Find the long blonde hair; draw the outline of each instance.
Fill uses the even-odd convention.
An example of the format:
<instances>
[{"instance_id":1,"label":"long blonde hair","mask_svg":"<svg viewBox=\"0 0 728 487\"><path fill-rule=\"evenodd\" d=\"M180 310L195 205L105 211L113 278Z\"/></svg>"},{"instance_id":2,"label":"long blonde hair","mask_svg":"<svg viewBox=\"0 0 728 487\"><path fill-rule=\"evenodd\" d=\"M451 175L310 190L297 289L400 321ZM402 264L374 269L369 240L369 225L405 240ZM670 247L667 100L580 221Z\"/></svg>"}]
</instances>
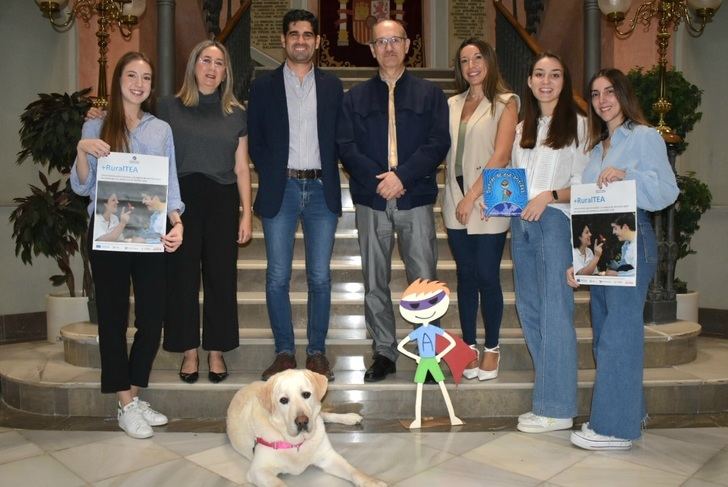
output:
<instances>
[{"instance_id":1,"label":"long blonde hair","mask_svg":"<svg viewBox=\"0 0 728 487\"><path fill-rule=\"evenodd\" d=\"M203 50L212 47L216 47L223 53L225 65L225 77L218 89L221 96L221 106L224 113L228 115L233 112L234 107L238 107L242 108L242 106L233 94L233 75L230 57L226 48L220 43L214 40L204 40L196 45L192 50L189 56L185 71L182 87L176 95L182 102L185 106L190 107L197 106L199 102L199 89L195 75L195 66Z\"/></svg>"}]
</instances>

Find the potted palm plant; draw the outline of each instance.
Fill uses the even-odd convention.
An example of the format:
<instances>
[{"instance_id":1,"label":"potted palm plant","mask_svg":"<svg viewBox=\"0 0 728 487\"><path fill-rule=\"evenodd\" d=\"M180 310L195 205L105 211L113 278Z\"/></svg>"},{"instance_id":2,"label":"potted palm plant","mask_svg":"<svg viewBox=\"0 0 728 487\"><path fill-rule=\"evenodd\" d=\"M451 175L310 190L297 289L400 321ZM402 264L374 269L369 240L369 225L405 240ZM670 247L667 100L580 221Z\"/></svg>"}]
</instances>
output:
<instances>
[{"instance_id":1,"label":"potted palm plant","mask_svg":"<svg viewBox=\"0 0 728 487\"><path fill-rule=\"evenodd\" d=\"M677 181L680 191L675 207L675 216L677 252L676 258L678 262L685 257L697 253L691 246L691 239L699 228L700 217L710 208L712 196L708 185L698 179L693 171L677 176ZM681 137L681 142L675 146L677 154L683 154L688 144L685 139L694 126L702 117L702 112L698 111L703 91L685 79L682 73L674 69L667 70L665 80L668 97L672 103L672 107L665 117L666 124L670 127ZM659 85L658 65L649 70L637 67L627 74L634 87L642 108L649 121L656 125L660 116L652 110L652 105L657 97ZM698 322L698 291L689 291L686 282L676 277L674 282L677 295L677 318Z\"/></svg>"},{"instance_id":2,"label":"potted palm plant","mask_svg":"<svg viewBox=\"0 0 728 487\"><path fill-rule=\"evenodd\" d=\"M30 159L48 172L39 171L40 185L30 185L31 195L14 199L17 206L10 216L15 242L15 252L25 264L32 264L33 257L43 255L56 261L61 273L49 277L53 285L66 287L66 293L52 294L47 297L47 336L49 341L56 342L61 327L67 323L95 318L95 303L93 299L93 288L86 250L87 207L88 199L75 195L71 190L68 178L75 156L76 146L80 138L85 114L91 104L87 96L90 89L71 94L40 94L38 99L27 106L21 117L21 150L18 154L17 163L21 164ZM83 275L80 288L72 269L72 258L77 252L81 255L83 264ZM55 170L60 177L52 182L48 179Z\"/></svg>"}]
</instances>

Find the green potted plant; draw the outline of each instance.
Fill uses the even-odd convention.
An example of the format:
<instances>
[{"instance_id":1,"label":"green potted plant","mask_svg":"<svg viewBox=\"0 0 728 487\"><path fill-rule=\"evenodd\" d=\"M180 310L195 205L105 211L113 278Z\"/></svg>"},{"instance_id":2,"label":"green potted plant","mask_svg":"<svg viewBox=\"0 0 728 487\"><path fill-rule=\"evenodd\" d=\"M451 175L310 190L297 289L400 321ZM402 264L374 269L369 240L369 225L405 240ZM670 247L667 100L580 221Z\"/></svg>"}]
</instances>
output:
<instances>
[{"instance_id":1,"label":"green potted plant","mask_svg":"<svg viewBox=\"0 0 728 487\"><path fill-rule=\"evenodd\" d=\"M680 191L675 207L675 216L677 252L677 261L696 252L691 246L691 239L699 228L700 217L710 208L712 196L708 185L698 179L693 171L683 175L677 174L677 181ZM665 123L683 139L675 148L678 155L683 153L688 144L684 139L702 117L702 112L698 111L703 91L685 79L682 73L673 68L667 70L665 79L667 96L672 104L672 108L665 116ZM634 87L642 108L649 121L656 125L660 116L652 110L652 105L656 100L659 86L658 65L648 70L638 67L629 71L628 76ZM678 294L678 318L697 321L697 311L698 299L697 292L688 292L687 282L675 277L675 289Z\"/></svg>"},{"instance_id":2,"label":"green potted plant","mask_svg":"<svg viewBox=\"0 0 728 487\"><path fill-rule=\"evenodd\" d=\"M86 247L87 211L88 199L77 195L71 190L68 178L74 159L85 115L90 106L89 89L71 94L40 94L38 99L27 106L21 117L21 150L18 154L17 163L21 164L28 159L46 169L48 176L39 170L40 185L30 185L31 194L14 200L17 206L10 216L15 242L15 252L25 264L32 264L32 258L42 255L55 260L61 273L49 278L54 286L66 286L71 311L62 311L69 306L69 302L51 294L47 299L48 329L48 341L56 341L61 325L58 320L84 321L95 317L95 303L93 299L93 288ZM79 290L71 265L71 259L77 252L81 255L83 264L83 279ZM48 177L55 170L60 176L58 180L50 182ZM69 318L57 317L53 314L60 306L61 314L67 313Z\"/></svg>"}]
</instances>

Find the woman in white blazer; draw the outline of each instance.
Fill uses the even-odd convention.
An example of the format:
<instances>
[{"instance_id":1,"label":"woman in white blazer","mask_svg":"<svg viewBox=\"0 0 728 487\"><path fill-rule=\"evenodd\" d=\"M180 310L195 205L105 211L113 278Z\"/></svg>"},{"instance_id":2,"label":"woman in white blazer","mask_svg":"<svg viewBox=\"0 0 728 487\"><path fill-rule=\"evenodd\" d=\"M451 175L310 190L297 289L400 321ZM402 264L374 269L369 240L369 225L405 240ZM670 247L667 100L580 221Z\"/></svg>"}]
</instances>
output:
<instances>
[{"instance_id":1,"label":"woman in white blazer","mask_svg":"<svg viewBox=\"0 0 728 487\"><path fill-rule=\"evenodd\" d=\"M486 337L483 354L467 366L463 376L470 379L488 380L497 377L500 357L499 348L499 333L503 311L503 297L500 281L500 264L510 219L497 217L485 219L478 202L482 195L482 169L504 167L509 163L518 115L518 97L510 92L500 74L494 49L481 39L471 38L460 44L455 57L455 77L460 93L449 99L451 147L447 157L447 169L443 213L448 239L457 266L457 297L463 340L476 350L476 322L479 303L485 326Z\"/></svg>"}]
</instances>

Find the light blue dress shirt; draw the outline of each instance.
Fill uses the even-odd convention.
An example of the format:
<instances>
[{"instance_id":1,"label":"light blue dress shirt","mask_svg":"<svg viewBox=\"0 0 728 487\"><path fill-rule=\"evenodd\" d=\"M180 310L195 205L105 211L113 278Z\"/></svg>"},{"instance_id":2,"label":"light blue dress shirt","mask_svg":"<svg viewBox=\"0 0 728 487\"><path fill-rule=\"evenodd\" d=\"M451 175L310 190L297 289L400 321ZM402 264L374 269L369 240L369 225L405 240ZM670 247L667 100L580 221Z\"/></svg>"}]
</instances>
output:
<instances>
[{"instance_id":1,"label":"light blue dress shirt","mask_svg":"<svg viewBox=\"0 0 728 487\"><path fill-rule=\"evenodd\" d=\"M602 170L610 166L625 171L625 180L636 180L637 200L637 207L647 211L658 211L672 204L676 199L679 193L674 172L669 163L665 141L654 128L627 122L616 129L611 138L611 145L606 157L602 160L603 146L602 141L591 150L589 162L582 175L582 183L595 183Z\"/></svg>"},{"instance_id":2,"label":"light blue dress shirt","mask_svg":"<svg viewBox=\"0 0 728 487\"><path fill-rule=\"evenodd\" d=\"M302 80L284 63L283 72L287 106L288 110L289 146L288 168L301 170L314 169L321 169L321 162L318 133L317 102L315 71L312 67Z\"/></svg>"},{"instance_id":3,"label":"light blue dress shirt","mask_svg":"<svg viewBox=\"0 0 728 487\"><path fill-rule=\"evenodd\" d=\"M182 213L185 207L180 195L176 166L174 146L171 128L167 123L145 112L136 128L129 133L130 151L132 153L169 157L167 209L169 213L176 210ZM71 185L74 192L82 196L90 196L91 200L88 210L90 216L94 214L96 195L97 158L89 154L87 158L89 163L89 173L85 183L80 183L75 162L72 168L70 178ZM84 123L81 139L98 139L104 119L91 119Z\"/></svg>"}]
</instances>

